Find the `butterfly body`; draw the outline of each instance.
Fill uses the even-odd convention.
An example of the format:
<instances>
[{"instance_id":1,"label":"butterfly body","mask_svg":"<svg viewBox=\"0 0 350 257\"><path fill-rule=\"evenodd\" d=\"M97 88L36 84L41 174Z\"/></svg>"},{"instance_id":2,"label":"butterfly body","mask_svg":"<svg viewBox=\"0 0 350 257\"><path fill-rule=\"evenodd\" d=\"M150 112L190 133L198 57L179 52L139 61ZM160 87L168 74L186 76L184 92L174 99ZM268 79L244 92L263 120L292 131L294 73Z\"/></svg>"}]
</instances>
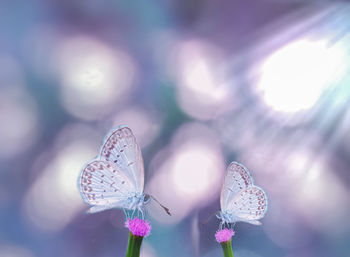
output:
<instances>
[{"instance_id":1,"label":"butterfly body","mask_svg":"<svg viewBox=\"0 0 350 257\"><path fill-rule=\"evenodd\" d=\"M238 217L233 214L228 212L229 211L220 211L217 215L216 214L217 218L221 219L223 223L228 223L226 224L233 223L234 223L238 221Z\"/></svg>"},{"instance_id":2,"label":"butterfly body","mask_svg":"<svg viewBox=\"0 0 350 257\"><path fill-rule=\"evenodd\" d=\"M247 169L241 164L233 161L228 167L222 190L220 199L221 211L216 215L221 221L220 226L233 224L240 221L256 225L260 225L261 224L259 220L265 215L267 208L267 196L263 189L254 185L252 177Z\"/></svg>"}]
</instances>

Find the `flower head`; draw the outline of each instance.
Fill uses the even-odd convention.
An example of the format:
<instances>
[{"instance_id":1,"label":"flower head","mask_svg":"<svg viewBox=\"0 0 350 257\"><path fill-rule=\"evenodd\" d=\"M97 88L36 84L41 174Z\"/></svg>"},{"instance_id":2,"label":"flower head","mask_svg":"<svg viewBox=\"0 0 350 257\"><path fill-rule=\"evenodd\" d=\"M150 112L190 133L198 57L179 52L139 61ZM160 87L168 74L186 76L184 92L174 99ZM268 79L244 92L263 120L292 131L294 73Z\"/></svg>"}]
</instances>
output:
<instances>
[{"instance_id":1,"label":"flower head","mask_svg":"<svg viewBox=\"0 0 350 257\"><path fill-rule=\"evenodd\" d=\"M136 217L133 219L127 219L127 221L125 223L125 227L127 227L131 233L135 236L139 236L146 237L149 235L152 228L152 227L149 221L140 219Z\"/></svg>"},{"instance_id":2,"label":"flower head","mask_svg":"<svg viewBox=\"0 0 350 257\"><path fill-rule=\"evenodd\" d=\"M224 229L217 231L215 235L216 241L220 243L229 241L231 238L235 233L234 231L230 229L224 228Z\"/></svg>"}]
</instances>

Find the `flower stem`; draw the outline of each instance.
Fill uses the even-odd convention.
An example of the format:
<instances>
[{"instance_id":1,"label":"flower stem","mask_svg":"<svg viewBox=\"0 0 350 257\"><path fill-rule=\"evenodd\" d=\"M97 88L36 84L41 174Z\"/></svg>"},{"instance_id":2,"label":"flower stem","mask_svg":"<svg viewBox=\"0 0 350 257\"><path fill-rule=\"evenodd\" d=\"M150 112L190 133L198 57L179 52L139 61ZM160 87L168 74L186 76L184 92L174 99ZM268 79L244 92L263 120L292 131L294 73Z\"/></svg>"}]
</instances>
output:
<instances>
[{"instance_id":1,"label":"flower stem","mask_svg":"<svg viewBox=\"0 0 350 257\"><path fill-rule=\"evenodd\" d=\"M139 257L140 255L140 251L141 245L143 238L142 236L134 236L130 231L129 233L129 237L128 246L127 250L126 257Z\"/></svg>"},{"instance_id":2,"label":"flower stem","mask_svg":"<svg viewBox=\"0 0 350 257\"><path fill-rule=\"evenodd\" d=\"M224 257L234 257L233 254L232 248L231 239L229 241L223 242L221 244L223 249L224 255Z\"/></svg>"}]
</instances>

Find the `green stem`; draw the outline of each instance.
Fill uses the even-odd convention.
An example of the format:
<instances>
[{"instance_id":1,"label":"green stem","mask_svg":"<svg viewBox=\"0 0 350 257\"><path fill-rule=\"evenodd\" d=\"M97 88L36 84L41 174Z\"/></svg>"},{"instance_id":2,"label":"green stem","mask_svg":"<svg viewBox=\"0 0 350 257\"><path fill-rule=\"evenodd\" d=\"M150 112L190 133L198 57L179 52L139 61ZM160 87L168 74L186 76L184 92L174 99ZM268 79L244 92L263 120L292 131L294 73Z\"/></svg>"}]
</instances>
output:
<instances>
[{"instance_id":1,"label":"green stem","mask_svg":"<svg viewBox=\"0 0 350 257\"><path fill-rule=\"evenodd\" d=\"M222 242L221 244L223 249L224 255L224 257L234 257L233 254L232 248L231 239L230 240L226 242Z\"/></svg>"},{"instance_id":2,"label":"green stem","mask_svg":"<svg viewBox=\"0 0 350 257\"><path fill-rule=\"evenodd\" d=\"M129 237L128 246L127 250L126 257L139 257L140 255L140 251L141 245L143 238L144 237L138 236L134 236L130 231L129 233Z\"/></svg>"}]
</instances>

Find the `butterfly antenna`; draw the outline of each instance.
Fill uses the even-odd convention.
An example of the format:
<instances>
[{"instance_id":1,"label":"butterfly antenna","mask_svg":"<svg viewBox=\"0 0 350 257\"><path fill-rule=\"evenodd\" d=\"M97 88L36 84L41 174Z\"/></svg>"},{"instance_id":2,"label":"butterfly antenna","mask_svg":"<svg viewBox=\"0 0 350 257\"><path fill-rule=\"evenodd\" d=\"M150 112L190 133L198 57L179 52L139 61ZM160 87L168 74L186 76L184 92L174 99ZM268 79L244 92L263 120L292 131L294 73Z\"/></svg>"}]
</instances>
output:
<instances>
[{"instance_id":1,"label":"butterfly antenna","mask_svg":"<svg viewBox=\"0 0 350 257\"><path fill-rule=\"evenodd\" d=\"M160 205L165 211L170 217L171 215L170 210L159 202L156 198L151 195L149 196Z\"/></svg>"},{"instance_id":2,"label":"butterfly antenna","mask_svg":"<svg viewBox=\"0 0 350 257\"><path fill-rule=\"evenodd\" d=\"M208 224L208 222L213 216L217 214L217 212L216 212L212 214L203 222L202 221L202 225L205 225L207 222Z\"/></svg>"}]
</instances>

